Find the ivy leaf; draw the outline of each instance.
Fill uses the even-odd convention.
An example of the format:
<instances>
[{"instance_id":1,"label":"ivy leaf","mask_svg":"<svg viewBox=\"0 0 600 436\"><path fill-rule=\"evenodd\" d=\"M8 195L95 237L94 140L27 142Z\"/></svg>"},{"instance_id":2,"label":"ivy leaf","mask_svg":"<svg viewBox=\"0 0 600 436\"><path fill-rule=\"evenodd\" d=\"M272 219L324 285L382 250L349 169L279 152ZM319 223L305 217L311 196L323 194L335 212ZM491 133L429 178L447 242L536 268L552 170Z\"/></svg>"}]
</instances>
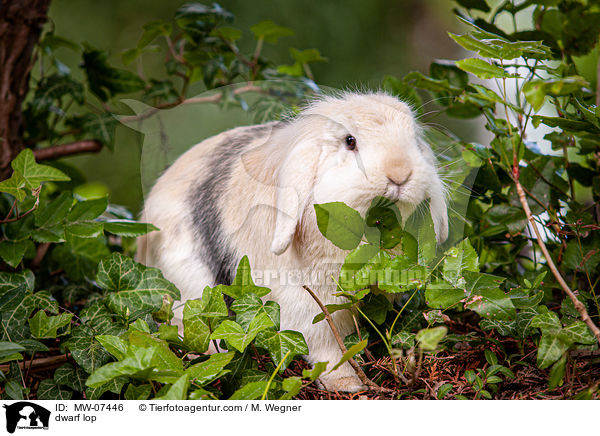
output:
<instances>
[{"instance_id":1,"label":"ivy leaf","mask_svg":"<svg viewBox=\"0 0 600 436\"><path fill-rule=\"evenodd\" d=\"M446 309L457 304L462 300L467 297L467 291L463 289L453 287L453 286L446 282L437 282L428 284L425 293L426 304L430 307L436 309Z\"/></svg>"},{"instance_id":2,"label":"ivy leaf","mask_svg":"<svg viewBox=\"0 0 600 436\"><path fill-rule=\"evenodd\" d=\"M268 385L268 381L259 381L257 382L251 382L246 384L235 392L228 400L254 400L260 398L263 394Z\"/></svg>"},{"instance_id":3,"label":"ivy leaf","mask_svg":"<svg viewBox=\"0 0 600 436\"><path fill-rule=\"evenodd\" d=\"M469 301L465 303L465 307L476 312L484 318L507 320L513 320L516 316L516 310L510 298L503 291L498 288L493 288L489 289L483 289L474 291L471 295Z\"/></svg>"},{"instance_id":4,"label":"ivy leaf","mask_svg":"<svg viewBox=\"0 0 600 436\"><path fill-rule=\"evenodd\" d=\"M539 328L544 333L553 334L557 334L563 328L558 317L554 312L549 311L538 315L533 318L531 322L531 326Z\"/></svg>"},{"instance_id":5,"label":"ivy leaf","mask_svg":"<svg viewBox=\"0 0 600 436\"><path fill-rule=\"evenodd\" d=\"M70 323L73 316L72 314L62 314L55 316L47 316L44 310L39 310L33 317L28 320L32 336L39 339L54 338L70 333ZM57 332L58 328L66 327L68 328L60 333Z\"/></svg>"},{"instance_id":6,"label":"ivy leaf","mask_svg":"<svg viewBox=\"0 0 600 436\"><path fill-rule=\"evenodd\" d=\"M93 388L99 387L118 377L125 376L136 377L144 379L149 377L153 371L152 361L157 348L152 347L148 348L141 348L138 347L129 349L126 357L121 361L109 363L93 371L86 382L86 385Z\"/></svg>"},{"instance_id":7,"label":"ivy leaf","mask_svg":"<svg viewBox=\"0 0 600 436\"><path fill-rule=\"evenodd\" d=\"M8 179L4 180L0 182L0 192L5 192L15 197L19 201L23 201L27 195L27 191L25 189L26 185L26 181L22 175L17 172L13 172L12 176Z\"/></svg>"},{"instance_id":8,"label":"ivy leaf","mask_svg":"<svg viewBox=\"0 0 600 436\"><path fill-rule=\"evenodd\" d=\"M231 285L219 285L215 288L220 292L221 292L237 300L243 298L244 296L252 293L257 295L258 297L262 297L266 295L270 292L270 288L256 286L253 281L251 274L249 261L247 256L243 256L239 263L235 277Z\"/></svg>"},{"instance_id":9,"label":"ivy leaf","mask_svg":"<svg viewBox=\"0 0 600 436\"><path fill-rule=\"evenodd\" d=\"M289 352L288 356L281 366L280 371L283 371L296 355L307 355L309 350L302 333L289 330L280 331L268 330L262 330L256 337L255 345L264 348L268 351L276 366L282 362L283 357Z\"/></svg>"},{"instance_id":10,"label":"ivy leaf","mask_svg":"<svg viewBox=\"0 0 600 436\"><path fill-rule=\"evenodd\" d=\"M447 327L443 326L433 328L423 329L418 332L416 336L416 339L419 344L420 348L426 351L433 351L437 348L440 341L446 336L447 332Z\"/></svg>"},{"instance_id":11,"label":"ivy leaf","mask_svg":"<svg viewBox=\"0 0 600 436\"><path fill-rule=\"evenodd\" d=\"M24 149L11 163L12 168L22 176L25 182L25 185L30 189L37 189L42 182L51 181L70 181L69 177L59 170L49 166L37 164L32 149Z\"/></svg>"},{"instance_id":12,"label":"ivy leaf","mask_svg":"<svg viewBox=\"0 0 600 436\"><path fill-rule=\"evenodd\" d=\"M32 238L38 242L64 242L64 227L62 224L68 213L73 202L73 197L70 191L60 193L58 197L42 206L34 212L35 222L36 228L32 234Z\"/></svg>"},{"instance_id":13,"label":"ivy leaf","mask_svg":"<svg viewBox=\"0 0 600 436\"><path fill-rule=\"evenodd\" d=\"M128 343L123 339L117 336L111 335L98 335L94 337L106 350L118 360L123 360L126 355L128 347Z\"/></svg>"},{"instance_id":14,"label":"ivy leaf","mask_svg":"<svg viewBox=\"0 0 600 436\"><path fill-rule=\"evenodd\" d=\"M211 355L208 360L191 366L184 371L189 376L190 382L197 386L203 386L224 375L231 371L224 369L231 361L236 353L234 352L229 352L225 353L219 353Z\"/></svg>"},{"instance_id":15,"label":"ivy leaf","mask_svg":"<svg viewBox=\"0 0 600 436\"><path fill-rule=\"evenodd\" d=\"M575 321L574 323L569 325L565 327L560 331L559 335L564 338L565 342L569 341L573 343L577 343L582 344L591 345L596 343L596 339L586 324L582 321Z\"/></svg>"},{"instance_id":16,"label":"ivy leaf","mask_svg":"<svg viewBox=\"0 0 600 436\"><path fill-rule=\"evenodd\" d=\"M15 273L0 272L0 311L12 310L18 307L31 287L27 280L25 274Z\"/></svg>"},{"instance_id":17,"label":"ivy leaf","mask_svg":"<svg viewBox=\"0 0 600 436\"><path fill-rule=\"evenodd\" d=\"M110 359L110 355L105 350L102 346L94 337L94 329L84 324L73 328L70 338L62 344L70 350L73 358L86 372L93 373L96 369L100 367Z\"/></svg>"},{"instance_id":18,"label":"ivy leaf","mask_svg":"<svg viewBox=\"0 0 600 436\"><path fill-rule=\"evenodd\" d=\"M134 92L144 89L144 81L136 75L128 71L114 68L108 65L106 53L92 48L87 48L83 53L83 65L91 91L99 97L102 101L106 101L111 97L117 94Z\"/></svg>"},{"instance_id":19,"label":"ivy leaf","mask_svg":"<svg viewBox=\"0 0 600 436\"><path fill-rule=\"evenodd\" d=\"M31 241L27 240L17 241L3 240L5 241L0 242L0 258L5 261L8 265L14 268L18 266L22 259Z\"/></svg>"},{"instance_id":20,"label":"ivy leaf","mask_svg":"<svg viewBox=\"0 0 600 436\"><path fill-rule=\"evenodd\" d=\"M139 386L136 386L130 383L126 390L125 395L125 400L147 400L152 392L152 386L149 384L143 384Z\"/></svg>"},{"instance_id":21,"label":"ivy leaf","mask_svg":"<svg viewBox=\"0 0 600 436\"><path fill-rule=\"evenodd\" d=\"M546 333L548 334L543 334L538 345L537 364L540 369L545 369L561 358L568 349L572 342L565 342L566 338L554 333Z\"/></svg>"},{"instance_id":22,"label":"ivy leaf","mask_svg":"<svg viewBox=\"0 0 600 436\"><path fill-rule=\"evenodd\" d=\"M146 267L119 253L114 253L110 256L102 260L98 266L97 282L100 287L107 291L111 292L106 298L107 307L124 319L133 320L161 309L163 302L163 295L170 295L175 301L181 298L178 290L173 284L166 280L158 269Z\"/></svg>"},{"instance_id":23,"label":"ivy leaf","mask_svg":"<svg viewBox=\"0 0 600 436\"><path fill-rule=\"evenodd\" d=\"M185 303L183 311L184 339L183 337L184 344L192 350L202 353L208 349L211 334L217 326L220 321L228 316L228 311L222 293L216 288L205 287L201 300L189 300Z\"/></svg>"},{"instance_id":24,"label":"ivy leaf","mask_svg":"<svg viewBox=\"0 0 600 436\"><path fill-rule=\"evenodd\" d=\"M263 330L274 327L274 323L265 312L260 312L255 316L246 329L236 322L228 320L223 321L211 335L211 339L225 339L227 343L242 353L246 348L255 338L258 333Z\"/></svg>"},{"instance_id":25,"label":"ivy leaf","mask_svg":"<svg viewBox=\"0 0 600 436\"><path fill-rule=\"evenodd\" d=\"M11 342L3 341L0 344L0 361L5 362L7 358L18 353L25 351L25 347L19 344Z\"/></svg>"},{"instance_id":26,"label":"ivy leaf","mask_svg":"<svg viewBox=\"0 0 600 436\"><path fill-rule=\"evenodd\" d=\"M465 239L457 245L446 251L443 267L443 275L446 280L455 286L459 285L461 274L464 270L478 272L479 270L479 260L476 252L470 243L468 239Z\"/></svg>"},{"instance_id":27,"label":"ivy leaf","mask_svg":"<svg viewBox=\"0 0 600 436\"><path fill-rule=\"evenodd\" d=\"M66 386L77 392L83 392L85 388L85 382L88 376L88 375L84 370L79 367L73 367L73 365L67 363L56 369L54 376L54 380L57 386Z\"/></svg>"},{"instance_id":28,"label":"ivy leaf","mask_svg":"<svg viewBox=\"0 0 600 436\"><path fill-rule=\"evenodd\" d=\"M258 313L265 313L270 319L277 330L279 330L280 320L280 309L279 304L273 301L267 301L264 305L259 297L254 294L250 294L243 297L242 299L234 301L231 306L231 310L236 313L236 322L240 324L245 329L247 329L250 323Z\"/></svg>"},{"instance_id":29,"label":"ivy leaf","mask_svg":"<svg viewBox=\"0 0 600 436\"><path fill-rule=\"evenodd\" d=\"M55 380L50 378L48 378L41 381L38 387L37 392L37 398L41 400L69 400L72 398L73 392L72 390L63 388L61 385L57 384Z\"/></svg>"},{"instance_id":30,"label":"ivy leaf","mask_svg":"<svg viewBox=\"0 0 600 436\"><path fill-rule=\"evenodd\" d=\"M156 399L165 400L185 400L187 395L187 391L190 385L189 378L187 374L183 374L177 381L171 385L165 393L161 395L156 397Z\"/></svg>"},{"instance_id":31,"label":"ivy leaf","mask_svg":"<svg viewBox=\"0 0 600 436\"><path fill-rule=\"evenodd\" d=\"M293 36L294 34L293 30L276 24L270 20L264 20L252 26L250 29L254 35L257 40L262 38L269 43L276 43L280 37Z\"/></svg>"},{"instance_id":32,"label":"ivy leaf","mask_svg":"<svg viewBox=\"0 0 600 436\"><path fill-rule=\"evenodd\" d=\"M364 232L365 222L358 212L341 202L331 202L333 203L319 204L314 205L318 227L321 233L336 246L342 249L348 250L352 250L357 247L361 240Z\"/></svg>"}]
</instances>

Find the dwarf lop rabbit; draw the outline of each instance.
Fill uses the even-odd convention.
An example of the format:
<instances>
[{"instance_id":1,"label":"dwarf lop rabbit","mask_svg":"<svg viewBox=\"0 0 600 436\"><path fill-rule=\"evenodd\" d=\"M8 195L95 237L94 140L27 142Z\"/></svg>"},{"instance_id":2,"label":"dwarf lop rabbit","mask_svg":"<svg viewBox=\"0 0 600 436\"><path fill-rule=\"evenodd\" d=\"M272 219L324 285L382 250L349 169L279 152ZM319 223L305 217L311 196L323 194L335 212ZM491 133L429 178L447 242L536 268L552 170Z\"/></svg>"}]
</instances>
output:
<instances>
[{"instance_id":1,"label":"dwarf lop rabbit","mask_svg":"<svg viewBox=\"0 0 600 436\"><path fill-rule=\"evenodd\" d=\"M438 176L432 151L423 141L411 110L405 103L383 93L345 93L318 99L291 120L236 128L205 140L182 155L157 181L146 201L142 219L161 229L140 239L139 260L162 270L165 276L180 289L183 301L200 297L204 287L231 283L238 263L243 255L248 255L255 283L272 289L265 299L277 301L281 308L281 328L302 331L309 348L308 362L329 361L329 369L341 359L341 352L326 322L311 323L321 309L301 285L308 284L324 304L341 303L343 298L333 296L336 286L331 279L332 265L339 268L348 252L337 248L323 237L317 227L314 204L341 201L364 214L375 196L384 196L396 201L403 216L408 216L422 200L428 199L438 241L446 240L448 231L447 210L442 181ZM364 387L349 364L345 364L333 372L322 376L321 380L328 390L357 391ZM349 311L338 311L332 315L343 338L354 330L354 322ZM182 308L175 311L175 322L181 325Z\"/></svg>"}]
</instances>

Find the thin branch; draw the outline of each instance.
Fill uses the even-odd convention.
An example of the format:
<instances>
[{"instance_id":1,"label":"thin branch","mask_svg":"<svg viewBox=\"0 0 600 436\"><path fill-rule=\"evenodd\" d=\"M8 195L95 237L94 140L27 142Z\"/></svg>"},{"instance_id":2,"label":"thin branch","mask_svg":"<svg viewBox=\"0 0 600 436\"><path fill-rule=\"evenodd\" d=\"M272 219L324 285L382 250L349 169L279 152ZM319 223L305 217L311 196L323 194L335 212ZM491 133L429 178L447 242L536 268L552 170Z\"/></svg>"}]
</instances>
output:
<instances>
[{"instance_id":1,"label":"thin branch","mask_svg":"<svg viewBox=\"0 0 600 436\"><path fill-rule=\"evenodd\" d=\"M547 265L565 293L570 299L573 302L574 306L580 314L582 321L584 321L593 333L600 344L600 330L594 323L590 317L584 305L577 297L567 284L558 270L552 259L542 238L538 228L533 218L531 211L527 202L525 192L519 181L518 168L514 170L514 179L520 202L526 214L528 220L532 225L534 231L537 237L537 242L547 262Z\"/></svg>"},{"instance_id":2,"label":"thin branch","mask_svg":"<svg viewBox=\"0 0 600 436\"><path fill-rule=\"evenodd\" d=\"M139 121L148 118L157 112L162 109L169 109L180 105L206 103L219 103L223 97L223 93L218 93L212 95L201 97L197 97L185 99L181 98L174 102L160 104L147 110L147 111L137 115L120 117L120 122L125 123ZM249 92L262 92L263 90L250 82L249 84L236 89L233 91L233 95L238 95Z\"/></svg>"},{"instance_id":3,"label":"thin branch","mask_svg":"<svg viewBox=\"0 0 600 436\"><path fill-rule=\"evenodd\" d=\"M311 296L320 307L330 327L343 355L348 351L343 342L338 330L333 321L330 313L327 308L316 295L308 286L304 285L303 287ZM370 380L368 378L364 372L353 358L349 358L348 362L352 367L363 384L367 386L371 389L380 389L380 387Z\"/></svg>"},{"instance_id":4,"label":"thin branch","mask_svg":"<svg viewBox=\"0 0 600 436\"><path fill-rule=\"evenodd\" d=\"M45 357L31 360L28 366L29 367L28 371L35 372L38 370L47 370L59 366L68 361L70 354L66 354L62 355L48 357ZM10 365L6 364L4 365L0 365L0 371L8 372ZM26 363L25 361L19 361L18 364L21 369L25 369Z\"/></svg>"},{"instance_id":5,"label":"thin branch","mask_svg":"<svg viewBox=\"0 0 600 436\"><path fill-rule=\"evenodd\" d=\"M83 140L74 142L62 144L40 149L32 150L37 161L58 159L59 158L76 154L84 153L99 152L103 146L98 140Z\"/></svg>"}]
</instances>

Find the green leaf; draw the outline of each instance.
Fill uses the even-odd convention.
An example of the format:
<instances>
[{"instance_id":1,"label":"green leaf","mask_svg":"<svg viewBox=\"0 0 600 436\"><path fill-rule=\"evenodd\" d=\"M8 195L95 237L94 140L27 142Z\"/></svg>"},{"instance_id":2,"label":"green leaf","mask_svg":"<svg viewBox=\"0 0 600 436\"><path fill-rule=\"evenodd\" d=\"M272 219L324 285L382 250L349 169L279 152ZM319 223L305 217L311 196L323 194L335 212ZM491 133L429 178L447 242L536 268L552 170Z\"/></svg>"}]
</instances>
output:
<instances>
[{"instance_id":1,"label":"green leaf","mask_svg":"<svg viewBox=\"0 0 600 436\"><path fill-rule=\"evenodd\" d=\"M55 316L47 316L43 310L39 310L33 317L28 320L32 336L39 339L50 338L55 338L70 333L70 325L73 314L66 314L66 313ZM56 331L63 327L68 327L60 333Z\"/></svg>"},{"instance_id":2,"label":"green leaf","mask_svg":"<svg viewBox=\"0 0 600 436\"><path fill-rule=\"evenodd\" d=\"M233 302L231 306L231 310L236 313L236 322L246 329L258 313L265 313L270 319L277 330L279 330L280 320L280 309L279 304L273 301L267 301L264 305L259 297L254 294L248 294L241 299Z\"/></svg>"},{"instance_id":3,"label":"green leaf","mask_svg":"<svg viewBox=\"0 0 600 436\"><path fill-rule=\"evenodd\" d=\"M311 382L315 380L326 370L328 362L318 362L316 363L315 363L312 369L303 369L302 374L303 379L304 378L308 378Z\"/></svg>"},{"instance_id":4,"label":"green leaf","mask_svg":"<svg viewBox=\"0 0 600 436\"><path fill-rule=\"evenodd\" d=\"M128 71L114 68L108 65L106 53L92 48L87 48L83 53L83 67L85 71L90 89L95 94L103 101L107 101L111 97L118 94L135 92L144 89L144 81L136 75Z\"/></svg>"},{"instance_id":5,"label":"green leaf","mask_svg":"<svg viewBox=\"0 0 600 436\"><path fill-rule=\"evenodd\" d=\"M418 332L416 336L416 339L419 344L419 347L425 351L433 351L437 348L440 341L446 336L448 328L444 326L439 326L439 327L423 329Z\"/></svg>"},{"instance_id":6,"label":"green leaf","mask_svg":"<svg viewBox=\"0 0 600 436\"><path fill-rule=\"evenodd\" d=\"M288 400L292 398L297 395L300 391L302 387L302 381L301 377L289 377L284 379L282 383L282 388L287 392L279 400Z\"/></svg>"},{"instance_id":7,"label":"green leaf","mask_svg":"<svg viewBox=\"0 0 600 436\"><path fill-rule=\"evenodd\" d=\"M563 338L559 335L554 333L546 333L548 334L543 334L538 345L537 362L538 367L541 369L547 368L563 356L571 344L570 342L565 342Z\"/></svg>"},{"instance_id":8,"label":"green leaf","mask_svg":"<svg viewBox=\"0 0 600 436\"><path fill-rule=\"evenodd\" d=\"M343 364L349 360L355 355L364 349L368 345L368 340L365 339L351 347L343 354L341 360L328 372L333 372Z\"/></svg>"},{"instance_id":9,"label":"green leaf","mask_svg":"<svg viewBox=\"0 0 600 436\"><path fill-rule=\"evenodd\" d=\"M425 293L426 304L430 307L436 309L446 309L452 306L456 305L468 296L466 290L455 288L447 282L437 282L428 284Z\"/></svg>"},{"instance_id":10,"label":"green leaf","mask_svg":"<svg viewBox=\"0 0 600 436\"><path fill-rule=\"evenodd\" d=\"M274 323L264 311L256 315L245 330L240 324L233 321L227 320L223 321L211 335L211 339L225 339L227 343L242 353L248 345L253 341L258 333L263 330L274 327Z\"/></svg>"},{"instance_id":11,"label":"green leaf","mask_svg":"<svg viewBox=\"0 0 600 436\"><path fill-rule=\"evenodd\" d=\"M149 348L130 348L125 359L121 361L109 363L92 372L85 385L93 388L97 388L114 379L121 376L128 376L146 379L152 374L154 368L152 362L156 349L154 346Z\"/></svg>"},{"instance_id":12,"label":"green leaf","mask_svg":"<svg viewBox=\"0 0 600 436\"><path fill-rule=\"evenodd\" d=\"M555 362L550 371L549 378L549 384L548 388L551 390L562 385L565 374L567 357L566 353L556 362Z\"/></svg>"},{"instance_id":13,"label":"green leaf","mask_svg":"<svg viewBox=\"0 0 600 436\"><path fill-rule=\"evenodd\" d=\"M75 203L68 214L67 218L69 222L74 223L92 220L98 217L107 210L108 200L107 196L102 198L82 201Z\"/></svg>"},{"instance_id":14,"label":"green leaf","mask_svg":"<svg viewBox=\"0 0 600 436\"><path fill-rule=\"evenodd\" d=\"M511 75L505 72L503 68L497 66L477 58L470 58L457 61L456 64L460 69L473 74L482 79L487 79L508 77L512 77Z\"/></svg>"},{"instance_id":15,"label":"green leaf","mask_svg":"<svg viewBox=\"0 0 600 436\"><path fill-rule=\"evenodd\" d=\"M98 335L94 337L106 350L118 360L123 360L126 356L128 345L127 341L117 336L111 335Z\"/></svg>"},{"instance_id":16,"label":"green leaf","mask_svg":"<svg viewBox=\"0 0 600 436\"><path fill-rule=\"evenodd\" d=\"M92 373L110 359L110 355L105 350L102 346L94 337L94 330L85 324L76 327L72 329L71 337L62 344L70 350L73 358L87 373Z\"/></svg>"},{"instance_id":17,"label":"green leaf","mask_svg":"<svg viewBox=\"0 0 600 436\"><path fill-rule=\"evenodd\" d=\"M85 382L88 376L88 375L84 370L79 367L75 367L68 362L57 369L54 374L54 380L57 386L66 386L76 392L83 392L85 388Z\"/></svg>"},{"instance_id":18,"label":"green leaf","mask_svg":"<svg viewBox=\"0 0 600 436\"><path fill-rule=\"evenodd\" d=\"M255 400L261 397L268 385L268 381L260 381L256 382L251 382L245 385L235 392L228 400Z\"/></svg>"},{"instance_id":19,"label":"green leaf","mask_svg":"<svg viewBox=\"0 0 600 436\"><path fill-rule=\"evenodd\" d=\"M63 388L62 386L58 385L54 379L45 379L40 382L37 391L37 398L41 400L69 400L72 398L73 392L72 390Z\"/></svg>"},{"instance_id":20,"label":"green leaf","mask_svg":"<svg viewBox=\"0 0 600 436\"><path fill-rule=\"evenodd\" d=\"M5 261L8 265L14 268L18 266L22 259L28 246L31 242L27 240L17 241L13 241L5 240L0 243L0 258Z\"/></svg>"},{"instance_id":21,"label":"green leaf","mask_svg":"<svg viewBox=\"0 0 600 436\"><path fill-rule=\"evenodd\" d=\"M318 227L321 233L336 246L342 249L351 250L357 247L361 240L364 232L365 223L358 212L341 202L333 202L314 206L316 214Z\"/></svg>"},{"instance_id":22,"label":"green leaf","mask_svg":"<svg viewBox=\"0 0 600 436\"><path fill-rule=\"evenodd\" d=\"M112 255L102 260L98 266L97 283L102 289L112 292L106 298L106 303L109 309L124 319L133 320L161 309L164 295L168 295L175 300L180 300L180 293L174 285L165 279L159 269L146 267L119 253L113 253Z\"/></svg>"},{"instance_id":23,"label":"green leaf","mask_svg":"<svg viewBox=\"0 0 600 436\"><path fill-rule=\"evenodd\" d=\"M187 395L188 390L190 385L189 378L188 374L184 374L174 383L170 386L167 392L162 395L156 397L157 400L185 400Z\"/></svg>"},{"instance_id":24,"label":"green leaf","mask_svg":"<svg viewBox=\"0 0 600 436\"><path fill-rule=\"evenodd\" d=\"M253 281L251 274L250 264L247 256L243 256L239 263L235 277L231 285L219 285L215 288L220 292L221 292L237 300L242 298L246 295L253 293L260 297L267 295L271 291L268 288L256 286Z\"/></svg>"},{"instance_id":25,"label":"green leaf","mask_svg":"<svg viewBox=\"0 0 600 436\"><path fill-rule=\"evenodd\" d=\"M159 230L158 228L151 224L142 223L129 220L111 220L107 221L104 221L104 230L107 232L118 235L128 237L137 237L146 234L150 232Z\"/></svg>"},{"instance_id":26,"label":"green leaf","mask_svg":"<svg viewBox=\"0 0 600 436\"><path fill-rule=\"evenodd\" d=\"M475 38L470 35L458 35L448 32L449 36L460 45L464 48L470 51L475 51L479 53L482 57L497 58L501 58L500 49L497 45L494 44L489 41L480 40Z\"/></svg>"},{"instance_id":27,"label":"green leaf","mask_svg":"<svg viewBox=\"0 0 600 436\"><path fill-rule=\"evenodd\" d=\"M269 43L276 43L280 37L293 36L294 34L293 30L286 27L280 26L276 24L270 20L264 20L252 26L250 29L254 35L257 40L262 38Z\"/></svg>"},{"instance_id":28,"label":"green leaf","mask_svg":"<svg viewBox=\"0 0 600 436\"><path fill-rule=\"evenodd\" d=\"M125 395L125 400L147 400L152 392L152 386L149 384L144 384L136 386L130 383L126 390Z\"/></svg>"},{"instance_id":29,"label":"green leaf","mask_svg":"<svg viewBox=\"0 0 600 436\"><path fill-rule=\"evenodd\" d=\"M346 291L358 290L369 286L377 282L378 275L382 273L383 266L390 261L390 256L385 252L380 250L378 246L369 244L365 244L359 246L347 255L341 269L339 279L340 287Z\"/></svg>"},{"instance_id":30,"label":"green leaf","mask_svg":"<svg viewBox=\"0 0 600 436\"><path fill-rule=\"evenodd\" d=\"M367 227L365 229L365 235L368 241L383 248L389 249L393 248L401 242L404 232L401 225L402 218L397 206L391 200L381 197L376 197L372 202L367 212L365 222Z\"/></svg>"},{"instance_id":31,"label":"green leaf","mask_svg":"<svg viewBox=\"0 0 600 436\"><path fill-rule=\"evenodd\" d=\"M205 287L201 300L189 300L185 303L183 311L184 339L183 337L184 344L192 350L202 353L208 349L211 334L215 329L220 321L228 316L228 311L223 296L216 286L215 288Z\"/></svg>"},{"instance_id":32,"label":"green leaf","mask_svg":"<svg viewBox=\"0 0 600 436\"><path fill-rule=\"evenodd\" d=\"M25 351L25 347L19 344L5 341L0 341L0 361L7 361L3 360L10 356L21 352Z\"/></svg>"},{"instance_id":33,"label":"green leaf","mask_svg":"<svg viewBox=\"0 0 600 436\"><path fill-rule=\"evenodd\" d=\"M461 275L463 271L470 271L479 272L479 261L477 253L471 245L468 239L465 239L457 245L446 251L443 267L443 277L452 284L458 286L461 281Z\"/></svg>"},{"instance_id":34,"label":"green leaf","mask_svg":"<svg viewBox=\"0 0 600 436\"><path fill-rule=\"evenodd\" d=\"M449 383L446 383L439 387L439 388L436 395L438 400L442 400L453 388L453 385Z\"/></svg>"},{"instance_id":35,"label":"green leaf","mask_svg":"<svg viewBox=\"0 0 600 436\"><path fill-rule=\"evenodd\" d=\"M11 163L12 168L23 177L26 187L30 189L37 189L42 182L53 181L70 181L69 177L59 170L49 166L37 164L32 149L25 149L19 153L19 154Z\"/></svg>"},{"instance_id":36,"label":"green leaf","mask_svg":"<svg viewBox=\"0 0 600 436\"><path fill-rule=\"evenodd\" d=\"M294 48L290 48L290 53L293 58L300 64L306 64L314 62L325 62L329 59L322 57L317 49L312 49L298 50Z\"/></svg>"},{"instance_id":37,"label":"green leaf","mask_svg":"<svg viewBox=\"0 0 600 436\"><path fill-rule=\"evenodd\" d=\"M503 291L498 288L493 288L489 289L483 289L472 291L469 301L465 302L465 307L478 313L481 317L485 318L507 320L513 320L516 316L516 310L510 298Z\"/></svg>"},{"instance_id":38,"label":"green leaf","mask_svg":"<svg viewBox=\"0 0 600 436\"><path fill-rule=\"evenodd\" d=\"M280 371L283 371L295 356L308 354L309 350L302 333L289 330L280 331L268 330L262 330L256 337L255 345L264 348L268 351L275 365L279 366L284 356L289 352L288 356L281 366Z\"/></svg>"},{"instance_id":39,"label":"green leaf","mask_svg":"<svg viewBox=\"0 0 600 436\"><path fill-rule=\"evenodd\" d=\"M221 377L229 372L229 370L223 369L231 362L236 352L229 352L227 353L219 353L211 355L208 360L191 366L184 371L189 375L190 382L197 386L203 386Z\"/></svg>"},{"instance_id":40,"label":"green leaf","mask_svg":"<svg viewBox=\"0 0 600 436\"><path fill-rule=\"evenodd\" d=\"M596 343L596 340L593 334L588 327L583 321L575 321L574 323L567 326L562 329L559 334L561 337L566 338L565 342L570 341L568 342L591 345Z\"/></svg>"},{"instance_id":41,"label":"green leaf","mask_svg":"<svg viewBox=\"0 0 600 436\"><path fill-rule=\"evenodd\" d=\"M13 172L12 176L8 179L4 180L0 182L0 192L5 192L15 197L19 201L23 201L27 195L27 191L25 189L26 185L26 181L22 175L17 172Z\"/></svg>"},{"instance_id":42,"label":"green leaf","mask_svg":"<svg viewBox=\"0 0 600 436\"><path fill-rule=\"evenodd\" d=\"M531 322L531 326L539 328L544 333L553 334L557 334L562 328L561 324L557 315L553 312L550 311L545 313L537 315L533 318Z\"/></svg>"}]
</instances>

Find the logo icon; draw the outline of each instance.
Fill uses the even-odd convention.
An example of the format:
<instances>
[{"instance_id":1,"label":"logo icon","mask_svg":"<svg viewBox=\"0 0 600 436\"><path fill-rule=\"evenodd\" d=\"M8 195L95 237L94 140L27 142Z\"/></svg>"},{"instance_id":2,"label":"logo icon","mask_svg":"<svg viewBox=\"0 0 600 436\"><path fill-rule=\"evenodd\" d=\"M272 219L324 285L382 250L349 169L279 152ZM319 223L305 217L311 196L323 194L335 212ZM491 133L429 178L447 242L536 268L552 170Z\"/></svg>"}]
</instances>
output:
<instances>
[{"instance_id":1,"label":"logo icon","mask_svg":"<svg viewBox=\"0 0 600 436\"><path fill-rule=\"evenodd\" d=\"M16 428L23 429L48 429L50 415L50 411L34 403L25 401L21 401L8 405L2 405L6 410L6 428L9 433L13 434Z\"/></svg>"}]
</instances>

